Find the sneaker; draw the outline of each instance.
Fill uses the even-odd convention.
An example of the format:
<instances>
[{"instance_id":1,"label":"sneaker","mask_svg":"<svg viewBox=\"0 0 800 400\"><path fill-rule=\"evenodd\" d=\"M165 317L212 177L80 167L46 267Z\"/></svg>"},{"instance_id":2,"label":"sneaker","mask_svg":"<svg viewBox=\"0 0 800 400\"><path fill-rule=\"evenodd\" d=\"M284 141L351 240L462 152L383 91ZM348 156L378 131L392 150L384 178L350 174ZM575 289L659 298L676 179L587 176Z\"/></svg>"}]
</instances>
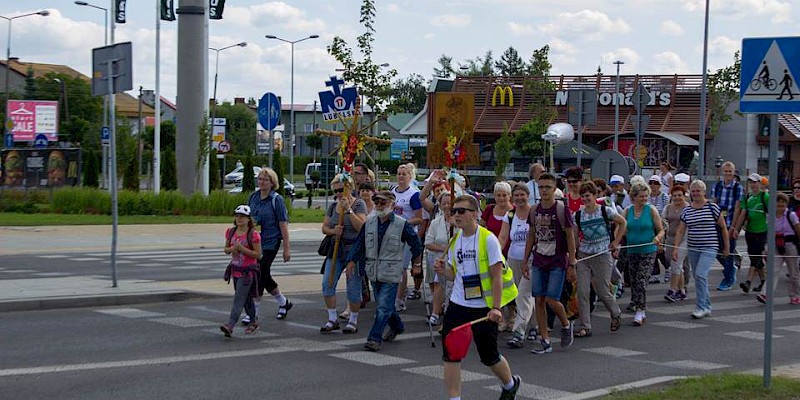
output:
<instances>
[{"instance_id":1,"label":"sneaker","mask_svg":"<svg viewBox=\"0 0 800 400\"><path fill-rule=\"evenodd\" d=\"M347 309L338 315L339 320L340 319L345 320L349 320L350 315L350 311Z\"/></svg>"},{"instance_id":2,"label":"sneaker","mask_svg":"<svg viewBox=\"0 0 800 400\"><path fill-rule=\"evenodd\" d=\"M241 325L246 326L250 324L251 320L249 315L245 314L241 321Z\"/></svg>"},{"instance_id":3,"label":"sneaker","mask_svg":"<svg viewBox=\"0 0 800 400\"><path fill-rule=\"evenodd\" d=\"M339 330L340 326L338 322L336 321L328 321L320 328L320 332L323 333L329 333L335 330Z\"/></svg>"},{"instance_id":4,"label":"sneaker","mask_svg":"<svg viewBox=\"0 0 800 400\"><path fill-rule=\"evenodd\" d=\"M220 326L220 330L224 333L224 336L229 338L232 336L233 330L233 326L226 324Z\"/></svg>"},{"instance_id":5,"label":"sneaker","mask_svg":"<svg viewBox=\"0 0 800 400\"><path fill-rule=\"evenodd\" d=\"M552 347L550 343L544 340L540 340L539 342L539 346L535 347L531 352L534 354L542 354L551 353L552 351Z\"/></svg>"},{"instance_id":6,"label":"sneaker","mask_svg":"<svg viewBox=\"0 0 800 400\"><path fill-rule=\"evenodd\" d=\"M651 276L648 283L651 284L656 284L661 283L661 280L658 275L651 275Z\"/></svg>"},{"instance_id":7,"label":"sneaker","mask_svg":"<svg viewBox=\"0 0 800 400\"><path fill-rule=\"evenodd\" d=\"M570 322L567 327L561 329L561 347L566 348L571 346L574 340L574 324Z\"/></svg>"},{"instance_id":8,"label":"sneaker","mask_svg":"<svg viewBox=\"0 0 800 400\"><path fill-rule=\"evenodd\" d=\"M397 312L402 312L407 310L407 308L406 304L404 300L401 300L396 302L396 308Z\"/></svg>"},{"instance_id":9,"label":"sneaker","mask_svg":"<svg viewBox=\"0 0 800 400\"><path fill-rule=\"evenodd\" d=\"M670 289L664 297L664 298L667 302L672 303L676 302L678 300L674 291Z\"/></svg>"},{"instance_id":10,"label":"sneaker","mask_svg":"<svg viewBox=\"0 0 800 400\"><path fill-rule=\"evenodd\" d=\"M750 281L747 281L740 284L740 288L742 289L744 293L749 293L750 289L750 285L751 285Z\"/></svg>"},{"instance_id":11,"label":"sneaker","mask_svg":"<svg viewBox=\"0 0 800 400\"><path fill-rule=\"evenodd\" d=\"M440 317L431 315L427 321L428 324L432 326L437 326L441 324L441 322Z\"/></svg>"},{"instance_id":12,"label":"sneaker","mask_svg":"<svg viewBox=\"0 0 800 400\"><path fill-rule=\"evenodd\" d=\"M383 334L382 340L386 342L390 342L395 340L398 335L403 333L405 331L396 331L392 328L388 328L387 332Z\"/></svg>"},{"instance_id":13,"label":"sneaker","mask_svg":"<svg viewBox=\"0 0 800 400\"><path fill-rule=\"evenodd\" d=\"M800 305L800 297L795 297L790 300L790 304L795 305Z\"/></svg>"},{"instance_id":14,"label":"sneaker","mask_svg":"<svg viewBox=\"0 0 800 400\"><path fill-rule=\"evenodd\" d=\"M419 290L415 289L410 289L408 293L407 294L406 299L412 300L416 300L421 298L421 294Z\"/></svg>"},{"instance_id":15,"label":"sneaker","mask_svg":"<svg viewBox=\"0 0 800 400\"><path fill-rule=\"evenodd\" d=\"M356 325L349 323L342 329L342 333L345 334L354 334L358 332L358 329Z\"/></svg>"},{"instance_id":16,"label":"sneaker","mask_svg":"<svg viewBox=\"0 0 800 400\"><path fill-rule=\"evenodd\" d=\"M711 315L711 311L699 308L696 308L692 314L691 313L691 317L694 319L701 319L707 317Z\"/></svg>"},{"instance_id":17,"label":"sneaker","mask_svg":"<svg viewBox=\"0 0 800 400\"><path fill-rule=\"evenodd\" d=\"M525 344L523 335L519 334L520 333L515 332L512 337L507 343L508 348L520 348L524 347Z\"/></svg>"},{"instance_id":18,"label":"sneaker","mask_svg":"<svg viewBox=\"0 0 800 400\"><path fill-rule=\"evenodd\" d=\"M538 328L531 328L528 332L527 336L527 340L531 341L535 341L538 339L539 335Z\"/></svg>"},{"instance_id":19,"label":"sneaker","mask_svg":"<svg viewBox=\"0 0 800 400\"><path fill-rule=\"evenodd\" d=\"M756 295L756 299L759 303L764 304L768 303L767 302L767 296L764 294L760 293Z\"/></svg>"},{"instance_id":20,"label":"sneaker","mask_svg":"<svg viewBox=\"0 0 800 400\"><path fill-rule=\"evenodd\" d=\"M669 283L671 278L671 273L668 271L666 271L664 275L663 283Z\"/></svg>"},{"instance_id":21,"label":"sneaker","mask_svg":"<svg viewBox=\"0 0 800 400\"><path fill-rule=\"evenodd\" d=\"M730 285L726 284L720 284L717 289L719 291L729 291L733 288Z\"/></svg>"},{"instance_id":22,"label":"sneaker","mask_svg":"<svg viewBox=\"0 0 800 400\"><path fill-rule=\"evenodd\" d=\"M376 342L377 341L368 340L364 346L364 347L367 351L376 352L380 350L380 343Z\"/></svg>"},{"instance_id":23,"label":"sneaker","mask_svg":"<svg viewBox=\"0 0 800 400\"><path fill-rule=\"evenodd\" d=\"M634 327L635 326L642 326L644 323L646 319L646 315L644 311L636 311L633 322Z\"/></svg>"},{"instance_id":24,"label":"sneaker","mask_svg":"<svg viewBox=\"0 0 800 400\"><path fill-rule=\"evenodd\" d=\"M514 375L512 378L514 384L512 388L507 390L503 388L501 392L500 400L512 400L516 399L516 394L519 389L521 385L521 377L518 375Z\"/></svg>"},{"instance_id":25,"label":"sneaker","mask_svg":"<svg viewBox=\"0 0 800 400\"><path fill-rule=\"evenodd\" d=\"M250 334L254 334L259 329L259 325L258 322L254 322L250 324L244 329L244 333L250 335Z\"/></svg>"},{"instance_id":26,"label":"sneaker","mask_svg":"<svg viewBox=\"0 0 800 400\"><path fill-rule=\"evenodd\" d=\"M762 282L756 287L752 289L754 293L755 292L761 292L762 289L764 285L764 281L760 281Z\"/></svg>"},{"instance_id":27,"label":"sneaker","mask_svg":"<svg viewBox=\"0 0 800 400\"><path fill-rule=\"evenodd\" d=\"M686 292L682 291L680 291L676 293L676 297L677 297L679 301L683 301L687 299L687 295Z\"/></svg>"}]
</instances>

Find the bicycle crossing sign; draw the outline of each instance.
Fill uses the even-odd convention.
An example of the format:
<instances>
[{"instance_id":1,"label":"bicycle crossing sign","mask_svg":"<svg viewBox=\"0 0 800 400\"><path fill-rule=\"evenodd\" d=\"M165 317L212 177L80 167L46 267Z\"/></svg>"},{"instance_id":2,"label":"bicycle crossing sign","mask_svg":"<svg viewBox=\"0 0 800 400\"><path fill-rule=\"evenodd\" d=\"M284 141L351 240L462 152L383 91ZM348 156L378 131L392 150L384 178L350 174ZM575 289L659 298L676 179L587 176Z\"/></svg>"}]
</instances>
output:
<instances>
[{"instance_id":1,"label":"bicycle crossing sign","mask_svg":"<svg viewBox=\"0 0 800 400\"><path fill-rule=\"evenodd\" d=\"M795 114L800 113L800 83L794 77L800 77L800 37L778 37L776 38L745 38L742 43L740 98L740 111L744 113L787 114Z\"/></svg>"}]
</instances>

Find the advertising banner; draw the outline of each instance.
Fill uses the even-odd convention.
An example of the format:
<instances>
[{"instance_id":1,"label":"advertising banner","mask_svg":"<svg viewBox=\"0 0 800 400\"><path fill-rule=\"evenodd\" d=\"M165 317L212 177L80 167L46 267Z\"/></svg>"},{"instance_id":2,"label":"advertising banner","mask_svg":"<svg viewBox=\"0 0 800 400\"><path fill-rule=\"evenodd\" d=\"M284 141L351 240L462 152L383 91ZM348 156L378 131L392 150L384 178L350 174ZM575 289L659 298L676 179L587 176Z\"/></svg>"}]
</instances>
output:
<instances>
[{"instance_id":1,"label":"advertising banner","mask_svg":"<svg viewBox=\"0 0 800 400\"><path fill-rule=\"evenodd\" d=\"M80 166L81 154L80 149L64 148L57 149L7 149L0 152L0 160L2 160L2 185L6 187L25 187L29 188L44 187L78 186L80 182Z\"/></svg>"},{"instance_id":2,"label":"advertising banner","mask_svg":"<svg viewBox=\"0 0 800 400\"><path fill-rule=\"evenodd\" d=\"M8 118L13 124L12 132L14 141L32 141L38 133L47 136L48 141L58 141L58 101L16 100L8 100L7 105L7 114Z\"/></svg>"}]
</instances>

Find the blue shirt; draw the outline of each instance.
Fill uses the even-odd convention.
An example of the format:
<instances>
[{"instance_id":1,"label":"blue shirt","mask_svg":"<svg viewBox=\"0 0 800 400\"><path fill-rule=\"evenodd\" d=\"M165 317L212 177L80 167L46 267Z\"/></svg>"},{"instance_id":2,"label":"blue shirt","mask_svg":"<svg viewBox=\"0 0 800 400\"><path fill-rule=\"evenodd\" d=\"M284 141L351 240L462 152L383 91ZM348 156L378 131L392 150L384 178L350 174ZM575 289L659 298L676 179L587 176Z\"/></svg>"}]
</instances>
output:
<instances>
[{"instance_id":1,"label":"blue shirt","mask_svg":"<svg viewBox=\"0 0 800 400\"><path fill-rule=\"evenodd\" d=\"M634 206L627 207L627 230L626 235L627 241L627 245L637 245L651 243L655 238L654 225L651 209L652 205L646 204L643 209L641 215L637 218L635 215ZM658 250L654 244L649 245L633 247L627 250L628 254L645 254L654 253Z\"/></svg>"},{"instance_id":2,"label":"blue shirt","mask_svg":"<svg viewBox=\"0 0 800 400\"><path fill-rule=\"evenodd\" d=\"M734 180L732 180L730 184L726 185L723 180L717 183L712 190L712 197L714 198L725 217L726 223L729 228L732 225L736 202L742 201L744 197L744 190L742 185Z\"/></svg>"},{"instance_id":3,"label":"blue shirt","mask_svg":"<svg viewBox=\"0 0 800 400\"><path fill-rule=\"evenodd\" d=\"M259 190L250 195L248 204L251 209L251 217L256 225L261 225L261 245L263 250L277 250L280 246L282 240L282 236L279 223L289 221L288 214L283 198L273 190L266 198L261 199L261 191Z\"/></svg>"},{"instance_id":4,"label":"blue shirt","mask_svg":"<svg viewBox=\"0 0 800 400\"><path fill-rule=\"evenodd\" d=\"M423 250L422 242L412 226L406 221L404 224L401 241L411 247L412 258L417 258L422 254ZM349 255L348 255L345 262L358 262L365 259L366 254L365 243L365 239L366 221L361 230L357 238L353 245ZM378 219L378 252L380 252L380 246L384 236L395 215L390 213L390 217L384 222ZM368 218L378 218L376 215Z\"/></svg>"}]
</instances>

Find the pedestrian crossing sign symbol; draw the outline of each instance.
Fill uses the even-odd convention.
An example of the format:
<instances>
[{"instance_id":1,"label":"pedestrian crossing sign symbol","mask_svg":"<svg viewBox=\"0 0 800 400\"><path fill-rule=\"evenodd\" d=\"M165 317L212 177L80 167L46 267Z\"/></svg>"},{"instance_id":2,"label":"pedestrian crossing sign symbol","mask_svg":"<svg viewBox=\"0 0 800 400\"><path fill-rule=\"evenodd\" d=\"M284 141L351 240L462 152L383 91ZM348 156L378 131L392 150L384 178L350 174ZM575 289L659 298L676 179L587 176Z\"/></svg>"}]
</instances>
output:
<instances>
[{"instance_id":1,"label":"pedestrian crossing sign symbol","mask_svg":"<svg viewBox=\"0 0 800 400\"><path fill-rule=\"evenodd\" d=\"M740 111L744 113L785 114L793 114L800 113L800 84L794 77L800 77L800 37L783 37L779 38L749 38L743 40L741 66L740 103Z\"/></svg>"}]
</instances>

